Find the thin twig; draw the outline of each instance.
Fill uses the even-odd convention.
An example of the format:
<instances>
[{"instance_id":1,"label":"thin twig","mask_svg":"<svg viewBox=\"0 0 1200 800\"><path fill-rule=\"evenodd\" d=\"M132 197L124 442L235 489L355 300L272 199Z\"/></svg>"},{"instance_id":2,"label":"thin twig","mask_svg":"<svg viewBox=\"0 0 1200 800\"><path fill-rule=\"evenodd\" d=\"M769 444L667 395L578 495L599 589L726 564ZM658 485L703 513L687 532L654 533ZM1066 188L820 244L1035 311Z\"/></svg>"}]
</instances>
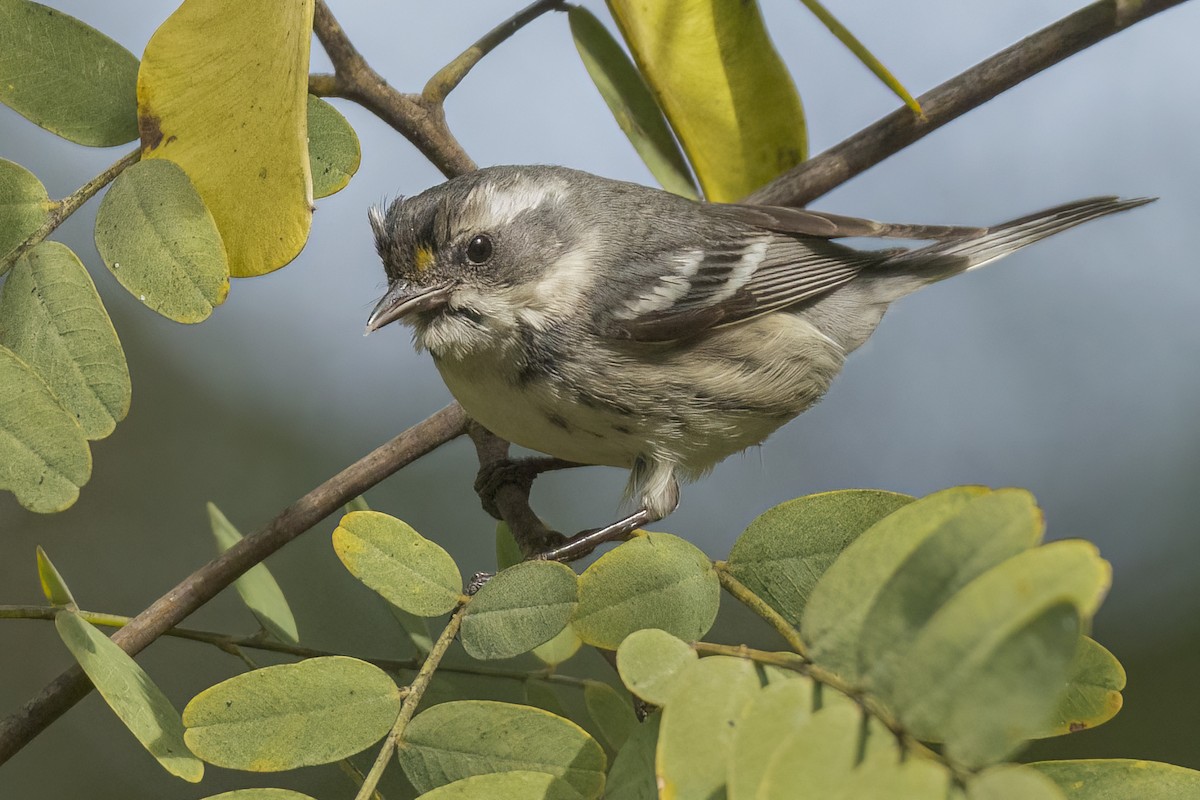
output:
<instances>
[{"instance_id":1,"label":"thin twig","mask_svg":"<svg viewBox=\"0 0 1200 800\"><path fill-rule=\"evenodd\" d=\"M430 103L441 104L452 90L464 79L469 71L485 56L523 27L550 10L566 10L564 0L538 0L491 30L434 75L426 84L422 92L423 99Z\"/></svg>"},{"instance_id":2,"label":"thin twig","mask_svg":"<svg viewBox=\"0 0 1200 800\"><path fill-rule=\"evenodd\" d=\"M721 586L732 596L741 602L770 624L802 660L807 660L807 651L798 631L773 608L766 603L730 573L726 562L716 561L714 565Z\"/></svg>"},{"instance_id":3,"label":"thin twig","mask_svg":"<svg viewBox=\"0 0 1200 800\"><path fill-rule=\"evenodd\" d=\"M365 778L355 800L367 800L374 791L408 723L412 718L441 661L458 632L466 606L462 605L452 614L445 628L439 636L411 684L403 701L395 724L385 740L375 761Z\"/></svg>"},{"instance_id":4,"label":"thin twig","mask_svg":"<svg viewBox=\"0 0 1200 800\"><path fill-rule=\"evenodd\" d=\"M43 224L29 235L21 244L0 259L0 276L4 275L14 262L52 233L71 215L96 194L115 179L120 173L141 159L141 150L139 146L62 200L54 202Z\"/></svg>"},{"instance_id":5,"label":"thin twig","mask_svg":"<svg viewBox=\"0 0 1200 800\"><path fill-rule=\"evenodd\" d=\"M465 432L467 418L461 407L454 403L406 431L321 484L278 514L272 521L187 577L116 633L112 640L134 655L232 583L241 574L378 482L435 448ZM92 685L78 666L64 672L0 724L0 764L91 691Z\"/></svg>"},{"instance_id":6,"label":"thin twig","mask_svg":"<svg viewBox=\"0 0 1200 800\"><path fill-rule=\"evenodd\" d=\"M750 203L803 206L958 117L1055 64L1140 21L1185 1L1181 0L1145 0L1136 4L1117 0L1100 0L1038 31L917 98L925 117L916 117L904 106L821 154L784 174L742 201Z\"/></svg>"}]
</instances>

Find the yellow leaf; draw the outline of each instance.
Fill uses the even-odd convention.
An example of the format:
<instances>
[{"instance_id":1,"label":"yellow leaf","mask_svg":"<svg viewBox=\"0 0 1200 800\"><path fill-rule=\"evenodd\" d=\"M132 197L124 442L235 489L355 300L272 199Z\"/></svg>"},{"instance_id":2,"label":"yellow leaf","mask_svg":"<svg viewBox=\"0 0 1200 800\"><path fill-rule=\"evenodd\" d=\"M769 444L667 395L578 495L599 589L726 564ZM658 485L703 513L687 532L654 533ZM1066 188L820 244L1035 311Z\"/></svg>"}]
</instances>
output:
<instances>
[{"instance_id":1,"label":"yellow leaf","mask_svg":"<svg viewBox=\"0 0 1200 800\"><path fill-rule=\"evenodd\" d=\"M168 158L183 168L211 213L227 250L231 276L244 277L264 274L285 265L298 254L306 242L312 215L312 189L307 142L307 77L314 0L187 0L153 34L142 59L137 88L139 126L144 158Z\"/></svg>"},{"instance_id":2,"label":"yellow leaf","mask_svg":"<svg viewBox=\"0 0 1200 800\"><path fill-rule=\"evenodd\" d=\"M745 0L608 0L608 5L639 66L680 141L709 201L725 202L740 199L806 158L807 144L804 117L798 93L768 35L757 2Z\"/></svg>"}]
</instances>

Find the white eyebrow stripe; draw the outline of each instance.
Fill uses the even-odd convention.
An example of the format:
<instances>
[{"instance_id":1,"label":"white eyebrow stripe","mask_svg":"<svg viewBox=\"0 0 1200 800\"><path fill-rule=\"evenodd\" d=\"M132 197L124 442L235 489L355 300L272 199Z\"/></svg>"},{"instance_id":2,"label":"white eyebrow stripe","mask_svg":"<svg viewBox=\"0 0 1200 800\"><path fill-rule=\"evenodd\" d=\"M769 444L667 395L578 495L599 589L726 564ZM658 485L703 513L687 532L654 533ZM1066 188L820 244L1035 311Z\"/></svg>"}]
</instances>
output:
<instances>
[{"instance_id":1,"label":"white eyebrow stripe","mask_svg":"<svg viewBox=\"0 0 1200 800\"><path fill-rule=\"evenodd\" d=\"M537 208L548 200L562 195L562 189L557 182L534 185L526 181L516 186L508 188L500 188L491 183L484 183L472 190L467 203L477 203L491 226L503 226L512 222L523 213Z\"/></svg>"}]
</instances>

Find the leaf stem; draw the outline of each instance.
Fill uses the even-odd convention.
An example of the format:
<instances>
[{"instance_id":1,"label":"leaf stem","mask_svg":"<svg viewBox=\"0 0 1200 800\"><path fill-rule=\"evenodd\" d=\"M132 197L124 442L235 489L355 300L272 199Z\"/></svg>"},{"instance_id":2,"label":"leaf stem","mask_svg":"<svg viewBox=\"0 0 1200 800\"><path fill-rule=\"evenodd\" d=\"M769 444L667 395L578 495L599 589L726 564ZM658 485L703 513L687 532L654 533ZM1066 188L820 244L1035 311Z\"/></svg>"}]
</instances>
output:
<instances>
[{"instance_id":1,"label":"leaf stem","mask_svg":"<svg viewBox=\"0 0 1200 800\"><path fill-rule=\"evenodd\" d=\"M54 201L45 221L20 244L0 260L0 275L6 273L13 263L48 236L85 203L116 178L120 173L140 160L142 151L140 146L130 152L71 194L61 200Z\"/></svg>"},{"instance_id":2,"label":"leaf stem","mask_svg":"<svg viewBox=\"0 0 1200 800\"><path fill-rule=\"evenodd\" d=\"M807 649L797 630L773 608L732 575L728 569L728 564L723 561L715 561L714 565L721 585L729 594L761 617L777 631L800 658L808 662Z\"/></svg>"},{"instance_id":3,"label":"leaf stem","mask_svg":"<svg viewBox=\"0 0 1200 800\"><path fill-rule=\"evenodd\" d=\"M467 605L463 603L451 616L447 624L429 652L404 697L396 722L387 737L373 765L363 781L355 800L369 800L389 762L408 723L412 718L440 663L457 634Z\"/></svg>"}]
</instances>

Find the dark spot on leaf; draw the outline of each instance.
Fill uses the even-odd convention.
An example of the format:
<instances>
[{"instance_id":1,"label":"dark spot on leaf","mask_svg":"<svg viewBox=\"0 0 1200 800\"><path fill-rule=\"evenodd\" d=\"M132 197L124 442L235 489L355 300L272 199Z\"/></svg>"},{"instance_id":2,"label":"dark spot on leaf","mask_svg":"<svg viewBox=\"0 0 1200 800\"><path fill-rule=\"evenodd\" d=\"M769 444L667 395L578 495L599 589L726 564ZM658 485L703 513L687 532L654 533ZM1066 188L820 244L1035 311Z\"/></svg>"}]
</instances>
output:
<instances>
[{"instance_id":1,"label":"dark spot on leaf","mask_svg":"<svg viewBox=\"0 0 1200 800\"><path fill-rule=\"evenodd\" d=\"M1088 727L1087 723L1081 722L1072 722L1069 726L1069 731L1072 733L1087 729Z\"/></svg>"},{"instance_id":2,"label":"dark spot on leaf","mask_svg":"<svg viewBox=\"0 0 1200 800\"><path fill-rule=\"evenodd\" d=\"M152 150L156 148L162 143L163 135L160 118L153 114L145 113L138 115L138 127L140 140L144 150Z\"/></svg>"},{"instance_id":3,"label":"dark spot on leaf","mask_svg":"<svg viewBox=\"0 0 1200 800\"><path fill-rule=\"evenodd\" d=\"M267 180L268 172L265 166L259 170L258 177L262 180Z\"/></svg>"}]
</instances>

